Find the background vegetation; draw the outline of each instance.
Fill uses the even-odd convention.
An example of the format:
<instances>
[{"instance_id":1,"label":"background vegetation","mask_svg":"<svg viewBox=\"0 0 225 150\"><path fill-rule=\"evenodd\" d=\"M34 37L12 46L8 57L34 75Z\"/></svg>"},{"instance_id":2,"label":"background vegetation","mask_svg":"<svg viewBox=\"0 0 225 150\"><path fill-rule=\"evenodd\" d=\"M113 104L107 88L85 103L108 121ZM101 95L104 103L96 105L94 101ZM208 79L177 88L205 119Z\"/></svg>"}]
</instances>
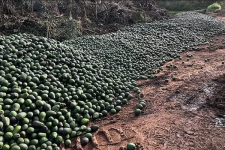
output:
<instances>
[{"instance_id":1,"label":"background vegetation","mask_svg":"<svg viewBox=\"0 0 225 150\"><path fill-rule=\"evenodd\" d=\"M216 0L218 1L212 0L156 0L156 3L160 6L166 8L167 10L174 11L187 11L196 10L205 9L210 5L215 2L217 2L221 4L225 3L225 1L223 0Z\"/></svg>"},{"instance_id":2,"label":"background vegetation","mask_svg":"<svg viewBox=\"0 0 225 150\"><path fill-rule=\"evenodd\" d=\"M208 6L206 10L206 13L213 13L217 12L221 10L221 5L220 4L216 2L217 3L214 3Z\"/></svg>"},{"instance_id":3,"label":"background vegetation","mask_svg":"<svg viewBox=\"0 0 225 150\"><path fill-rule=\"evenodd\" d=\"M119 1L105 0L107 1L95 0L5 0L0 1L0 33L4 34L4 35L21 32L32 33L34 34L62 40L74 38L82 34L100 34L115 31L122 26L132 24L136 22L141 22L158 20L168 16L168 12L164 9L158 8L153 0L147 0L135 1L131 0Z\"/></svg>"}]
</instances>

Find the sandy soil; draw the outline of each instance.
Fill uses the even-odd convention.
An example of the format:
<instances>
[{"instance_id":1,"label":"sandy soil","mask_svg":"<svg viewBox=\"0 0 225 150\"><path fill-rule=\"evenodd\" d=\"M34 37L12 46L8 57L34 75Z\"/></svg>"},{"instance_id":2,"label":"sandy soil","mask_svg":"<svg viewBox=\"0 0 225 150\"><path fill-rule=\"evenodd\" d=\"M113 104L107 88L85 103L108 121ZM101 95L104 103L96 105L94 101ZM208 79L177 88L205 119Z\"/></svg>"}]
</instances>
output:
<instances>
[{"instance_id":1,"label":"sandy soil","mask_svg":"<svg viewBox=\"0 0 225 150\"><path fill-rule=\"evenodd\" d=\"M139 117L135 117L133 112L136 107L138 102L137 98L130 100L128 105L124 106L122 111L115 115L102 118L91 123L100 125L100 129L94 134L92 142L83 148L79 144L79 139L75 139L71 149L76 150L125 150L126 145L129 141L137 144L137 150L225 150L225 76L223 75L225 72L225 35L214 37L214 43L200 46L198 50L186 52L181 55L181 59L176 59L163 65L163 71L156 75L158 78L138 81L138 85L144 94L144 98L147 102L147 106ZM225 13L216 15L225 21Z\"/></svg>"}]
</instances>

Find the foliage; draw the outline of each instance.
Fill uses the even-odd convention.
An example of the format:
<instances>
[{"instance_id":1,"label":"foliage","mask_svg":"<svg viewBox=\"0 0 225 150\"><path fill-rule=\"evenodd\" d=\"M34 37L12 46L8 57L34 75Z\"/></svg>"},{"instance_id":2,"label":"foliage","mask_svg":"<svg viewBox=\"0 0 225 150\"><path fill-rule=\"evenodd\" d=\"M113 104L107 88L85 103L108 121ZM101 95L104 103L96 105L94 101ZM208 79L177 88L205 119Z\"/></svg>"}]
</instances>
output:
<instances>
[{"instance_id":1,"label":"foliage","mask_svg":"<svg viewBox=\"0 0 225 150\"><path fill-rule=\"evenodd\" d=\"M214 3L208 6L206 10L206 13L213 13L217 12L221 10L221 5L220 4L216 2L217 3Z\"/></svg>"},{"instance_id":2,"label":"foliage","mask_svg":"<svg viewBox=\"0 0 225 150\"><path fill-rule=\"evenodd\" d=\"M80 36L81 34L80 27L80 23L79 19L78 21L74 19L60 18L54 18L53 20L49 20L49 23L46 25L49 25L50 30L49 31L49 37L54 39L61 40L65 40L74 39Z\"/></svg>"},{"instance_id":3,"label":"foliage","mask_svg":"<svg viewBox=\"0 0 225 150\"><path fill-rule=\"evenodd\" d=\"M81 33L78 29L77 27L79 22L80 21L78 21L74 19L70 19L66 22L65 29L65 38L66 40L70 39L74 39L78 37L80 34L81 36Z\"/></svg>"},{"instance_id":4,"label":"foliage","mask_svg":"<svg viewBox=\"0 0 225 150\"><path fill-rule=\"evenodd\" d=\"M81 33L80 30L83 26L76 20L72 16L71 9L75 6L71 6L76 2L72 0L64 1L55 1L33 0L8 0L6 1L0 1L0 9L0 15L0 26L3 30L3 34L9 34L21 32L32 33L40 36L44 36L48 38L53 38L59 40L66 39L66 40L78 37ZM60 10L61 6L65 7L64 11ZM79 25L79 29L78 31L77 25Z\"/></svg>"},{"instance_id":5,"label":"foliage","mask_svg":"<svg viewBox=\"0 0 225 150\"><path fill-rule=\"evenodd\" d=\"M156 3L160 6L166 8L167 10L174 11L188 11L204 9L213 2L210 0L204 0L204 2L196 0L195 1L191 0L156 0Z\"/></svg>"},{"instance_id":6,"label":"foliage","mask_svg":"<svg viewBox=\"0 0 225 150\"><path fill-rule=\"evenodd\" d=\"M0 29L3 34L8 35L14 33L31 33L36 35L50 37L59 40L76 38L78 36L82 33L86 34L101 33L99 34L114 31L124 25L128 25L137 22L142 22L158 20L165 18L169 16L168 12L164 9L158 8L152 0L140 1L131 0L127 1L108 1L110 0L103 1L83 0L23 0L2 0L0 3L0 13L3 15L0 15ZM29 24L27 26L26 22L31 22L37 26L33 26ZM4 20L4 15L6 16ZM72 17L70 20L70 15Z\"/></svg>"}]
</instances>

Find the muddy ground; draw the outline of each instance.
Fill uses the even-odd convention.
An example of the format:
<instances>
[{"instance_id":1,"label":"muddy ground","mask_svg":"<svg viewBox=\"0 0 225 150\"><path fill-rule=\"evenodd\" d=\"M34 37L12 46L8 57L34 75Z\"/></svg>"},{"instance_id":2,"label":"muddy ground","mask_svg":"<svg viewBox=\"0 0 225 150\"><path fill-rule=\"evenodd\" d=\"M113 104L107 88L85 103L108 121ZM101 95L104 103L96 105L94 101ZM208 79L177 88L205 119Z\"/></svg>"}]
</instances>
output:
<instances>
[{"instance_id":1,"label":"muddy ground","mask_svg":"<svg viewBox=\"0 0 225 150\"><path fill-rule=\"evenodd\" d=\"M92 142L83 148L79 144L79 139L74 139L74 144L70 149L77 150L123 150L128 142L136 143L138 146L137 150L225 150L225 74L225 35L214 37L214 43L200 46L198 50L186 52L181 55L181 59L177 58L170 62L166 63L163 67L163 71L156 75L158 78L138 81L138 85L144 94L144 98L147 102L147 106L139 117L135 117L133 111L137 106L138 100L135 98L128 102L130 103L123 108L122 111L115 115L106 117L91 123L100 125L100 129L94 134ZM225 21L225 11L224 13L212 14ZM170 81L166 82L167 78Z\"/></svg>"}]
</instances>

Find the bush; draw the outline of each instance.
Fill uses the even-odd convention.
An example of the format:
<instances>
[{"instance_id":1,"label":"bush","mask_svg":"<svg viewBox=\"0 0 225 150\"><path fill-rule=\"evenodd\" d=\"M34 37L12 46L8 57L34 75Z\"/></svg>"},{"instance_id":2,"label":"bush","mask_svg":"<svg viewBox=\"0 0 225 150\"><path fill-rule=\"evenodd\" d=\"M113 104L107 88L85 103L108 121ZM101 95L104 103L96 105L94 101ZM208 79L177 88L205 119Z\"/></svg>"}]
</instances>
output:
<instances>
[{"instance_id":1,"label":"bush","mask_svg":"<svg viewBox=\"0 0 225 150\"><path fill-rule=\"evenodd\" d=\"M216 2L217 3L214 3L208 6L206 10L206 13L213 13L217 12L221 10L221 5Z\"/></svg>"},{"instance_id":2,"label":"bush","mask_svg":"<svg viewBox=\"0 0 225 150\"><path fill-rule=\"evenodd\" d=\"M72 18L73 19L59 18L55 18L53 24L54 22L54 26L52 27L51 28L51 32L50 30L49 37L55 39L56 39L60 41L74 39L80 36L81 35L81 31L80 31L82 27L80 20L76 20Z\"/></svg>"}]
</instances>

